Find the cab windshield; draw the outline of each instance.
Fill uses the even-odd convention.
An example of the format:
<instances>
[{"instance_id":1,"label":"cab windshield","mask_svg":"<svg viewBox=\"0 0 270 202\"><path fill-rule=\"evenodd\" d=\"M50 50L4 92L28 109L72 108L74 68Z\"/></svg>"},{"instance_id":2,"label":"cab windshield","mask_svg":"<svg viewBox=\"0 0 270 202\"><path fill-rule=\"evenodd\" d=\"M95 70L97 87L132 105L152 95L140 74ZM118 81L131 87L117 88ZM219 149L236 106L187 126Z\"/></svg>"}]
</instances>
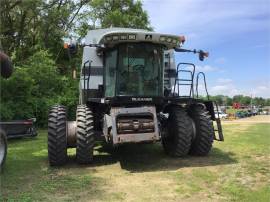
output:
<instances>
[{"instance_id":1,"label":"cab windshield","mask_svg":"<svg viewBox=\"0 0 270 202\"><path fill-rule=\"evenodd\" d=\"M111 97L116 95L131 96L162 96L162 83L163 61L163 48L159 45L148 43L129 43L127 44L120 44L115 48L106 52L105 69L106 67L106 76L105 80L106 86L105 97Z\"/></svg>"}]
</instances>

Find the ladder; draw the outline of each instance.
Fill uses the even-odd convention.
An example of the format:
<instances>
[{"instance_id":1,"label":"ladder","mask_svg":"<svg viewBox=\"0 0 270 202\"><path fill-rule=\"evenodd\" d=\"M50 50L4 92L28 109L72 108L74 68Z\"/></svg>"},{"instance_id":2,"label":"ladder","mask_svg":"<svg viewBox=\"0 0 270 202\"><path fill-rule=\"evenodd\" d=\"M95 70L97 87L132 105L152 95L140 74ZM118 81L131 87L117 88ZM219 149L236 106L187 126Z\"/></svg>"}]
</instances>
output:
<instances>
[{"instance_id":1,"label":"ladder","mask_svg":"<svg viewBox=\"0 0 270 202\"><path fill-rule=\"evenodd\" d=\"M203 77L204 86L207 97L207 102L206 106L212 108L212 109L208 111L214 111L214 105L216 108L218 117L215 116L215 113L211 115L212 120L214 120L216 122L217 128L214 128L215 134L214 139L218 141L224 141L223 131L222 130L221 121L219 115L219 111L218 106L216 101L210 101L209 98L209 94L207 89L206 78L204 73L203 72L199 72L196 77L196 98L199 98L198 87L200 75L204 76ZM218 133L218 137L217 139L216 132Z\"/></svg>"}]
</instances>

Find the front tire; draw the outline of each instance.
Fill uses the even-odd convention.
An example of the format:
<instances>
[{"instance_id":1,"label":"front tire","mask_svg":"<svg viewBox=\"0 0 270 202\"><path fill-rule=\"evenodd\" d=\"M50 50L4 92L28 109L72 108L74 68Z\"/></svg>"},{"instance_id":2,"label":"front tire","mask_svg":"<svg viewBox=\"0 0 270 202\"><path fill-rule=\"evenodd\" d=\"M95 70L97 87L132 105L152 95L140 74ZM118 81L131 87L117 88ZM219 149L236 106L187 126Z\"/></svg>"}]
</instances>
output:
<instances>
[{"instance_id":1,"label":"front tire","mask_svg":"<svg viewBox=\"0 0 270 202\"><path fill-rule=\"evenodd\" d=\"M165 127L166 133L165 131L165 136L162 137L162 144L165 151L168 155L177 157L181 157L187 155L190 149L191 142L192 136L192 126L191 119L189 118L185 109L178 107L172 107L169 111L169 116Z\"/></svg>"},{"instance_id":2,"label":"front tire","mask_svg":"<svg viewBox=\"0 0 270 202\"><path fill-rule=\"evenodd\" d=\"M77 141L76 154L78 163L83 164L87 164L92 162L93 160L93 153L95 141L94 134L94 125L93 114L90 108L89 108L85 105L79 105L77 108L77 132L76 137L77 135Z\"/></svg>"},{"instance_id":3,"label":"front tire","mask_svg":"<svg viewBox=\"0 0 270 202\"><path fill-rule=\"evenodd\" d=\"M210 151L211 150L214 138L214 126L208 111L207 111L203 105L195 105L197 106L192 106L189 113L191 117L194 122L196 130L195 138L194 139L191 146L190 154L202 156L206 156Z\"/></svg>"},{"instance_id":4,"label":"front tire","mask_svg":"<svg viewBox=\"0 0 270 202\"><path fill-rule=\"evenodd\" d=\"M67 119L67 115L65 107L60 105L56 105L51 108L48 117L48 154L49 162L51 166L59 166L65 164L67 159L67 138L66 129Z\"/></svg>"}]
</instances>

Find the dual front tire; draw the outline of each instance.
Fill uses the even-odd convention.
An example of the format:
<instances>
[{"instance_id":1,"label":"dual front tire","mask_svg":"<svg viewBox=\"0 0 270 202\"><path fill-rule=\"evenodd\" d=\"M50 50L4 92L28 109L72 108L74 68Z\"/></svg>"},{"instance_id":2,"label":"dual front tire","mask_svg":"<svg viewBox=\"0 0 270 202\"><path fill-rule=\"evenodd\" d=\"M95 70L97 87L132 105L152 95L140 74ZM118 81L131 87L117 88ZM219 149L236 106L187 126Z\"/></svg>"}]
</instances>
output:
<instances>
[{"instance_id":1,"label":"dual front tire","mask_svg":"<svg viewBox=\"0 0 270 202\"><path fill-rule=\"evenodd\" d=\"M165 132L163 133L162 140L163 147L165 152L171 156L182 157L188 154L198 155L203 156L207 155L211 150L214 137L214 130L212 121L208 112L203 105L195 105L188 109L183 108L176 106L171 107L168 111L169 116L167 120L164 128Z\"/></svg>"},{"instance_id":2,"label":"dual front tire","mask_svg":"<svg viewBox=\"0 0 270 202\"><path fill-rule=\"evenodd\" d=\"M211 150L214 138L214 126L208 111L207 111L203 105L196 105L189 110L189 114L192 119L195 126L195 136L193 139L189 153L192 154L196 155L203 156L207 155L210 151Z\"/></svg>"},{"instance_id":3,"label":"dual front tire","mask_svg":"<svg viewBox=\"0 0 270 202\"><path fill-rule=\"evenodd\" d=\"M59 166L65 164L67 160L67 150L68 146L67 129L67 111L65 107L60 105L55 105L57 106L53 106L49 112L48 119L48 154L49 162L51 166ZM83 164L90 163L93 159L93 151L95 140L94 141L93 118L92 110L85 105L80 105L77 107L76 120L77 124L76 137L76 159L79 163Z\"/></svg>"},{"instance_id":4,"label":"dual front tire","mask_svg":"<svg viewBox=\"0 0 270 202\"><path fill-rule=\"evenodd\" d=\"M208 154L211 150L214 137L214 130L212 121L208 112L203 105L195 105L187 110L178 106L171 107L168 111L169 116L164 127L162 138L162 143L165 151L168 155L180 157L190 154L203 156ZM65 106L57 105L51 108L48 117L48 152L49 162L51 166L59 166L65 164L67 160L67 150L68 146L67 129L67 112ZM93 158L93 151L95 142L94 133L94 120L92 110L85 105L79 105L77 108L76 123L77 121L76 140L76 158L78 163L85 164L92 162Z\"/></svg>"},{"instance_id":5,"label":"dual front tire","mask_svg":"<svg viewBox=\"0 0 270 202\"><path fill-rule=\"evenodd\" d=\"M189 118L185 109L178 107L171 107L168 112L169 116L165 126L165 132L162 141L163 146L165 151L168 155L173 156L179 157L184 156L189 152L191 144L192 136L192 126Z\"/></svg>"}]
</instances>

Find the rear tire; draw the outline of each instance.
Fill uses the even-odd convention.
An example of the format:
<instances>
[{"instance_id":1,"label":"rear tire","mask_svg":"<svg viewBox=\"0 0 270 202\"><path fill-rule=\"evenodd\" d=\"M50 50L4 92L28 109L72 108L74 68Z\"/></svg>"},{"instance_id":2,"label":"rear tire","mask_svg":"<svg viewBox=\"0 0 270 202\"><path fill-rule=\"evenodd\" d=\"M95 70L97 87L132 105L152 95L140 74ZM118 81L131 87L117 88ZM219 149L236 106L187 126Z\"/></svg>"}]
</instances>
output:
<instances>
[{"instance_id":1,"label":"rear tire","mask_svg":"<svg viewBox=\"0 0 270 202\"><path fill-rule=\"evenodd\" d=\"M5 163L5 161L7 153L7 139L6 135L4 131L0 129L0 172L2 172L4 163Z\"/></svg>"},{"instance_id":2,"label":"rear tire","mask_svg":"<svg viewBox=\"0 0 270 202\"><path fill-rule=\"evenodd\" d=\"M49 113L48 120L48 154L49 162L51 166L59 166L65 164L67 159L67 136L66 131L67 115L65 107L60 105L57 105L52 107Z\"/></svg>"},{"instance_id":3,"label":"rear tire","mask_svg":"<svg viewBox=\"0 0 270 202\"><path fill-rule=\"evenodd\" d=\"M214 126L208 111L205 109L203 105L198 105L191 107L190 112L189 114L194 122L196 130L195 138L194 139L191 146L190 154L196 155L203 156L207 155L210 151L211 150L214 138Z\"/></svg>"},{"instance_id":4,"label":"rear tire","mask_svg":"<svg viewBox=\"0 0 270 202\"><path fill-rule=\"evenodd\" d=\"M92 162L93 160L93 153L95 141L94 134L94 127L93 114L91 110L85 105L79 105L77 108L77 132L76 137L77 135L77 141L76 154L78 163L83 164L87 164Z\"/></svg>"},{"instance_id":5,"label":"rear tire","mask_svg":"<svg viewBox=\"0 0 270 202\"><path fill-rule=\"evenodd\" d=\"M162 144L164 149L167 154L173 156L177 157L181 157L187 155L190 149L192 136L192 125L191 120L188 116L186 110L179 107L172 107L169 111L169 115L165 129L166 130L165 135L162 139Z\"/></svg>"}]
</instances>

